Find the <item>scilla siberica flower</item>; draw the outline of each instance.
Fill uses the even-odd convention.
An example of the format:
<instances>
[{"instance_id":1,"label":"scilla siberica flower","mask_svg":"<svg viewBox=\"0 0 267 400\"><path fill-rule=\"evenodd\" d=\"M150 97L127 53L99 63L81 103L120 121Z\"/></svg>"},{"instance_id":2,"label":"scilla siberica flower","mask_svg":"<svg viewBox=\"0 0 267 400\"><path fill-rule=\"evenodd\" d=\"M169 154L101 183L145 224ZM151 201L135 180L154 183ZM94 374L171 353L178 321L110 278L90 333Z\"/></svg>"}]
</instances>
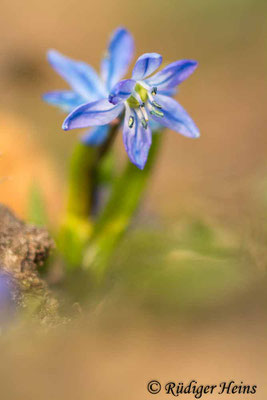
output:
<instances>
[{"instance_id":1,"label":"scilla siberica flower","mask_svg":"<svg viewBox=\"0 0 267 400\"><path fill-rule=\"evenodd\" d=\"M109 43L107 52L101 63L101 73L99 77L95 70L90 66L83 62L73 60L62 55L55 50L48 51L48 60L52 66L60 76L68 82L72 90L63 90L46 93L43 97L44 100L51 104L56 106L69 113L80 105L89 103L101 99L107 98L111 89L125 74L132 59L134 48L134 42L132 37L126 29L122 28L117 28L113 33ZM94 128L85 134L82 139L84 143L92 146L101 144L107 138L109 125L108 124L93 124Z\"/></svg>"},{"instance_id":2,"label":"scilla siberica flower","mask_svg":"<svg viewBox=\"0 0 267 400\"><path fill-rule=\"evenodd\" d=\"M125 115L123 131L123 139L126 150L130 159L138 168L143 169L146 163L152 140L152 131L151 126L153 122L159 124L192 138L199 137L199 131L190 117L177 101L170 97L174 92L177 86L191 75L197 66L197 62L192 60L182 60L171 63L160 71L151 76L159 67L162 62L162 56L156 53L146 53L139 57L134 67L131 79L123 80L113 86L109 94L108 98L86 104L79 107L72 112L65 120L63 124L63 129L66 130L91 126L101 126L109 123L125 110ZM127 53L127 48L122 50Z\"/></svg>"}]
</instances>

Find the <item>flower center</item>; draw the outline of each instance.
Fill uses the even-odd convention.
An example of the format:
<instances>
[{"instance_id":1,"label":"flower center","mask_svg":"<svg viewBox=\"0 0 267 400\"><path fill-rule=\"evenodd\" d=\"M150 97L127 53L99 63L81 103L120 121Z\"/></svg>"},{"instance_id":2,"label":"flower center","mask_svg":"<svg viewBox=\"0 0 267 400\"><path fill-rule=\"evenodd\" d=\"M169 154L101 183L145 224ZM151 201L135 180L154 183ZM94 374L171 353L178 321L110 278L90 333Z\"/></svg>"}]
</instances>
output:
<instances>
[{"instance_id":1,"label":"flower center","mask_svg":"<svg viewBox=\"0 0 267 400\"><path fill-rule=\"evenodd\" d=\"M130 108L139 108L142 103L146 103L146 102L148 98L148 90L145 88L139 83L137 83L132 94L127 100L128 106L129 104Z\"/></svg>"},{"instance_id":2,"label":"flower center","mask_svg":"<svg viewBox=\"0 0 267 400\"><path fill-rule=\"evenodd\" d=\"M150 114L159 117L163 117L164 115L161 109L162 109L161 105L157 103L154 99L154 97L157 93L157 88L155 87L151 88L142 81L142 84L138 82L135 86L133 91L131 95L127 100L127 104L128 104L130 108L135 110L138 118L145 129L147 128L149 120L147 110L148 110ZM132 128L135 122L135 119L133 115L130 115L128 123L129 128Z\"/></svg>"}]
</instances>

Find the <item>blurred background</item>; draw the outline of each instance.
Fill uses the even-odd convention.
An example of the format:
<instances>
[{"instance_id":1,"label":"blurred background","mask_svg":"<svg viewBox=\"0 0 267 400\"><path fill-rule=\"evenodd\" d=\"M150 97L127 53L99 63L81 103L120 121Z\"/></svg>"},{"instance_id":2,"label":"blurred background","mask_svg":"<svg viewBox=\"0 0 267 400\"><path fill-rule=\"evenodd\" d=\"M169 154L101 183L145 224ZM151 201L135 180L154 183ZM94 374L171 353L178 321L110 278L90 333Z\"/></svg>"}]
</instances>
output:
<instances>
[{"instance_id":1,"label":"blurred background","mask_svg":"<svg viewBox=\"0 0 267 400\"><path fill-rule=\"evenodd\" d=\"M132 32L136 43L136 57L145 52L160 52L165 63L184 58L199 60L199 67L192 77L181 85L177 98L194 119L201 132L200 140L190 140L170 131L165 131L160 156L138 217L114 255L109 278L99 305L95 307L89 302L87 314L77 319L77 326L41 338L35 333L14 333L0 344L2 361L0 380L5 400L21 398L100 399L110 397L134 399L151 397L145 390L148 380L188 382L191 378L210 385L230 379L258 385L254 399L266 400L266 391L264 387L266 319L266 232L267 197L266 130L267 4L265 0L186 0L100 1L48 0L41 2L26 0L22 2L1 0L0 81L0 176L1 180L0 201L10 206L20 217L27 218L30 195L36 182L41 188L51 221L56 221L62 211L68 161L80 133L76 131L67 133L60 130L64 115L41 101L43 92L68 87L45 62L48 48L54 48L73 58L86 61L98 70L110 33L121 24ZM83 300L89 294L86 282L72 289L70 302ZM117 160L126 158L120 135L116 143ZM157 399L165 398L164 394L158 394Z\"/></svg>"}]
</instances>

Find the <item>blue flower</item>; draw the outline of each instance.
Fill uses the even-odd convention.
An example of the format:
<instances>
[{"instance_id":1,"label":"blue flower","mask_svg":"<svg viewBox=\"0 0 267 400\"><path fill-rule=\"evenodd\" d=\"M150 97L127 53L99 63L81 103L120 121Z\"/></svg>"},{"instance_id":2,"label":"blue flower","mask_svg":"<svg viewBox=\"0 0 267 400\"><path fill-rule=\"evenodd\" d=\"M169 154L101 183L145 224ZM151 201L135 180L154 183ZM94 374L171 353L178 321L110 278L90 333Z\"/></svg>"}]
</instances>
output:
<instances>
[{"instance_id":1,"label":"blue flower","mask_svg":"<svg viewBox=\"0 0 267 400\"><path fill-rule=\"evenodd\" d=\"M43 96L44 100L51 104L59 107L64 111L69 113L79 106L83 104L107 98L111 89L126 73L130 62L131 62L134 50L134 42L132 37L126 29L122 28L117 28L113 33L108 46L108 50L101 64L101 72L100 77L92 67L83 62L73 60L64 56L55 50L48 51L48 60L52 66L61 77L67 81L72 90L64 90L49 92ZM85 134L82 140L85 144L92 145L99 145L104 141L108 133L108 124L93 128Z\"/></svg>"},{"instance_id":2,"label":"blue flower","mask_svg":"<svg viewBox=\"0 0 267 400\"><path fill-rule=\"evenodd\" d=\"M159 67L162 62L162 56L156 53L146 53L139 57L133 69L132 78L120 81L111 89L108 98L82 105L69 114L63 124L63 129L66 130L91 126L101 126L109 123L125 110L125 115L123 131L123 139L126 150L130 159L138 168L143 169L146 163L149 151L152 141L152 123L157 123L180 133L185 136L193 138L199 137L199 131L191 118L178 102L171 97L175 92L176 87L191 75L197 67L197 62L192 60L182 60L174 62L168 65L160 71L152 75Z\"/></svg>"}]
</instances>

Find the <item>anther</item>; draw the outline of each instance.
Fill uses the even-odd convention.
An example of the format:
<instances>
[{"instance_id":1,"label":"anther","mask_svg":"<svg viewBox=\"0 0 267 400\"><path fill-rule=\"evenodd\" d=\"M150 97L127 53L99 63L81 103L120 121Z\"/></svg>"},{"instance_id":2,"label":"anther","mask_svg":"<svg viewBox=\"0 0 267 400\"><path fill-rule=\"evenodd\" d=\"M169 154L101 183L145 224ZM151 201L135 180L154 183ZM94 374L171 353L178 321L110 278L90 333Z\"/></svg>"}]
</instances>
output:
<instances>
[{"instance_id":1,"label":"anther","mask_svg":"<svg viewBox=\"0 0 267 400\"><path fill-rule=\"evenodd\" d=\"M128 122L129 129L130 128L132 128L134 124L134 117L132 116L130 116Z\"/></svg>"},{"instance_id":2,"label":"anther","mask_svg":"<svg viewBox=\"0 0 267 400\"><path fill-rule=\"evenodd\" d=\"M157 87L153 87L151 93L153 96L157 94Z\"/></svg>"},{"instance_id":3,"label":"anther","mask_svg":"<svg viewBox=\"0 0 267 400\"><path fill-rule=\"evenodd\" d=\"M161 109L163 107L155 101L152 101L152 104L157 108Z\"/></svg>"},{"instance_id":4,"label":"anther","mask_svg":"<svg viewBox=\"0 0 267 400\"><path fill-rule=\"evenodd\" d=\"M146 130L148 125L147 122L144 118L143 118L142 117L141 122L142 125Z\"/></svg>"},{"instance_id":5,"label":"anther","mask_svg":"<svg viewBox=\"0 0 267 400\"><path fill-rule=\"evenodd\" d=\"M164 117L164 113L161 111L157 109L153 108L150 110L150 114L154 115L158 117Z\"/></svg>"}]
</instances>

